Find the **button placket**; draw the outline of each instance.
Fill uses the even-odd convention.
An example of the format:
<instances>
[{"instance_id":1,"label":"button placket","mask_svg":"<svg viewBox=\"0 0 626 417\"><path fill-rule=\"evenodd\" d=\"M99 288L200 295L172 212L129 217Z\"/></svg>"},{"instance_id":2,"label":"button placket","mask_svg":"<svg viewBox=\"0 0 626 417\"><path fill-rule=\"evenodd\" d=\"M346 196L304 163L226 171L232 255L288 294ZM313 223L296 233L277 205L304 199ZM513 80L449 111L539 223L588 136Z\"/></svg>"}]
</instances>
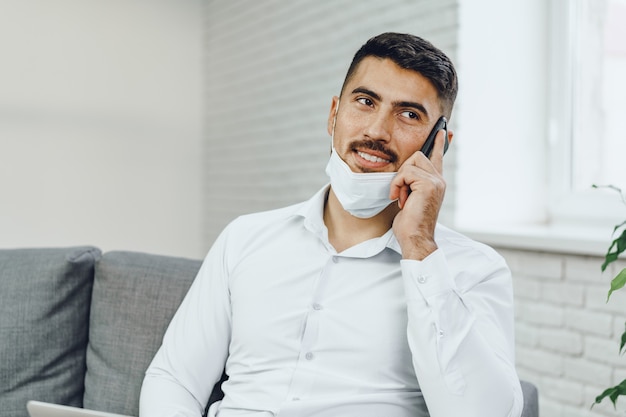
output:
<instances>
[{"instance_id":1,"label":"button placket","mask_svg":"<svg viewBox=\"0 0 626 417\"><path fill-rule=\"evenodd\" d=\"M311 382L309 379L304 379L304 374L314 366L315 352L315 347L318 341L320 321L320 317L318 313L324 308L321 302L324 298L325 290L328 283L329 269L334 267L338 260L336 256L330 256L320 275L319 279L313 293L312 301L309 309L306 314L300 347L299 358L297 362L289 392L288 397L295 401L310 396Z\"/></svg>"}]
</instances>

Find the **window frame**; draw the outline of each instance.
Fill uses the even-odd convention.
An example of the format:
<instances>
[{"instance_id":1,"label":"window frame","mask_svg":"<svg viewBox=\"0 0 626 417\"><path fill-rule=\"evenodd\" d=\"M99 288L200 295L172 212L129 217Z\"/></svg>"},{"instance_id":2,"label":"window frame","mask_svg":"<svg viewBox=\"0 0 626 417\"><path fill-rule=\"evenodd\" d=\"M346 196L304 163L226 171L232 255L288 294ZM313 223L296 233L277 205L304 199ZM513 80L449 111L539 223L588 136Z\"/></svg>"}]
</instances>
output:
<instances>
[{"instance_id":1,"label":"window frame","mask_svg":"<svg viewBox=\"0 0 626 417\"><path fill-rule=\"evenodd\" d=\"M575 166L574 153L574 142L580 133L575 126L579 88L577 80L579 64L582 58L578 52L577 45L580 35L578 21L582 8L582 0L554 0L549 3L550 42L549 75L550 82L549 97L548 133L547 137L548 145L548 223L552 226L561 226L577 228L610 228L626 219L626 209L618 193L611 190L594 189L578 190L573 189L573 178Z\"/></svg>"}]
</instances>

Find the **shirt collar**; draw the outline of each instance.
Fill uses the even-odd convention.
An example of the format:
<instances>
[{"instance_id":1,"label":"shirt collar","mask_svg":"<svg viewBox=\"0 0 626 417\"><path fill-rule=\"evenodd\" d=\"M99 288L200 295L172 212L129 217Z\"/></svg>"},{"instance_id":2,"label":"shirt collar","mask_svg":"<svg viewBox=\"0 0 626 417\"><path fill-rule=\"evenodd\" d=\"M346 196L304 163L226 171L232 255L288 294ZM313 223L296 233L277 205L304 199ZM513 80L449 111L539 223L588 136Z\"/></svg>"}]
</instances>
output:
<instances>
[{"instance_id":1,"label":"shirt collar","mask_svg":"<svg viewBox=\"0 0 626 417\"><path fill-rule=\"evenodd\" d=\"M304 221L304 227L317 236L329 247L331 246L328 240L328 232L323 220L323 213L324 207L330 187L329 183L322 188L308 200L301 204L295 214L302 217ZM401 248L392 230L390 228L386 233L379 238L375 238L362 243L352 248L347 249L344 253L346 256L361 257L370 257L380 252L386 248L389 248L401 255Z\"/></svg>"}]
</instances>

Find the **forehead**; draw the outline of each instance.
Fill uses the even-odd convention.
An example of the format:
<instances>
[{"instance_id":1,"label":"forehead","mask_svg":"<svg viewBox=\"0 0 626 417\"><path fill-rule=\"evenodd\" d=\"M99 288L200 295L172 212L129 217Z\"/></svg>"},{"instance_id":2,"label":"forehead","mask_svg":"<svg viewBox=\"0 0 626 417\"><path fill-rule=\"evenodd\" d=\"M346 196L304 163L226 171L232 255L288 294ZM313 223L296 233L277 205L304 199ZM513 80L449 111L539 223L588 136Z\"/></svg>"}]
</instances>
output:
<instances>
[{"instance_id":1,"label":"forehead","mask_svg":"<svg viewBox=\"0 0 626 417\"><path fill-rule=\"evenodd\" d=\"M419 102L435 113L441 113L441 105L437 91L431 82L419 72L402 68L390 59L370 56L363 59L359 64L344 88L344 94L351 94L355 88L364 87L376 93L385 101L410 101Z\"/></svg>"}]
</instances>

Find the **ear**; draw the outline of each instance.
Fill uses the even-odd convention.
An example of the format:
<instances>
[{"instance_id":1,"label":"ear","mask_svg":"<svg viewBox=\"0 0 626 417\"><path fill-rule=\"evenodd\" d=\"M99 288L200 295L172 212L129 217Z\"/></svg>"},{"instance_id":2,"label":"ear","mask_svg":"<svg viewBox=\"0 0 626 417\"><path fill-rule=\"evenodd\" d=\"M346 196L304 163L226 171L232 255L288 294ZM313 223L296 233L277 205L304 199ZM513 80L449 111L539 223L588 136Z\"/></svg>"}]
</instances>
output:
<instances>
[{"instance_id":1,"label":"ear","mask_svg":"<svg viewBox=\"0 0 626 417\"><path fill-rule=\"evenodd\" d=\"M454 131L450 130L447 131L448 135L448 140L449 144L451 144L454 136Z\"/></svg>"},{"instance_id":2,"label":"ear","mask_svg":"<svg viewBox=\"0 0 626 417\"><path fill-rule=\"evenodd\" d=\"M339 100L339 96L333 96L329 113L327 125L327 131L330 136L332 136L336 119L337 112Z\"/></svg>"}]
</instances>

